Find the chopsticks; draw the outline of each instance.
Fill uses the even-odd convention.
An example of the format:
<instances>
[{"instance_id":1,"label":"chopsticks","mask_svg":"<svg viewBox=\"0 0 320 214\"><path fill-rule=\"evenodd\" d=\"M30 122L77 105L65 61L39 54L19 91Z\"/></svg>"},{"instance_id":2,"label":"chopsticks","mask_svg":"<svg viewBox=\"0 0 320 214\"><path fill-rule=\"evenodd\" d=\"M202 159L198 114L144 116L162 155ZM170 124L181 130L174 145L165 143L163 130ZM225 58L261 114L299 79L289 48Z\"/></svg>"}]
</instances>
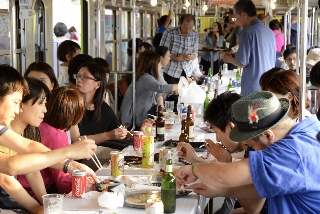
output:
<instances>
[{"instance_id":1,"label":"chopsticks","mask_svg":"<svg viewBox=\"0 0 320 214\"><path fill-rule=\"evenodd\" d=\"M151 114L147 114L150 116L154 118L154 120L157 116Z\"/></svg>"},{"instance_id":2,"label":"chopsticks","mask_svg":"<svg viewBox=\"0 0 320 214\"><path fill-rule=\"evenodd\" d=\"M103 167L100 162L95 153L94 152L92 157L91 157L93 161L100 171L101 170L103 169ZM84 138L87 139L86 135L84 135ZM79 139L80 140L81 140L80 136Z\"/></svg>"},{"instance_id":3,"label":"chopsticks","mask_svg":"<svg viewBox=\"0 0 320 214\"><path fill-rule=\"evenodd\" d=\"M133 134L129 131L127 129L127 133L129 133L133 138ZM120 128L122 128L120 129L125 128L125 127L121 125L117 127Z\"/></svg>"}]
</instances>

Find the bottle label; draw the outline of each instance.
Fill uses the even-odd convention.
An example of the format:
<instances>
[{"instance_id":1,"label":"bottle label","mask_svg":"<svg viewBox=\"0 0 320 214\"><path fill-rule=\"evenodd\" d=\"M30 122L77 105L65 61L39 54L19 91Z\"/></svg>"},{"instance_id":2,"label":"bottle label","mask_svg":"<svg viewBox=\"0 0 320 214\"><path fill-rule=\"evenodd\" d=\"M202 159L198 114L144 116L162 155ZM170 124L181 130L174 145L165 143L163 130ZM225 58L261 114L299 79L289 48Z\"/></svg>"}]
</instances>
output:
<instances>
[{"instance_id":1,"label":"bottle label","mask_svg":"<svg viewBox=\"0 0 320 214\"><path fill-rule=\"evenodd\" d=\"M166 165L166 172L172 172L172 165Z\"/></svg>"},{"instance_id":2,"label":"bottle label","mask_svg":"<svg viewBox=\"0 0 320 214\"><path fill-rule=\"evenodd\" d=\"M193 138L194 136L194 126L189 126L189 138Z\"/></svg>"},{"instance_id":3,"label":"bottle label","mask_svg":"<svg viewBox=\"0 0 320 214\"><path fill-rule=\"evenodd\" d=\"M157 127L157 135L161 135L165 134L165 128L163 127Z\"/></svg>"}]
</instances>

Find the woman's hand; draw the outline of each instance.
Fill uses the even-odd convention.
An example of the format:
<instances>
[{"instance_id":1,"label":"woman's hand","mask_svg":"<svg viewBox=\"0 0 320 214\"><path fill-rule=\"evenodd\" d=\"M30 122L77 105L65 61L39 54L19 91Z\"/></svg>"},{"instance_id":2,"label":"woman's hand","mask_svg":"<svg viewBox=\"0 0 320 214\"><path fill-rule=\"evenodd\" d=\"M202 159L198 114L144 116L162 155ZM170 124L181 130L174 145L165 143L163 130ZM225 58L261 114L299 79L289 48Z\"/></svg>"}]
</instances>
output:
<instances>
[{"instance_id":1,"label":"woman's hand","mask_svg":"<svg viewBox=\"0 0 320 214\"><path fill-rule=\"evenodd\" d=\"M140 127L140 130L145 133L146 126L147 127L152 127L152 126L154 122L154 120L150 118L148 118L144 120Z\"/></svg>"}]
</instances>

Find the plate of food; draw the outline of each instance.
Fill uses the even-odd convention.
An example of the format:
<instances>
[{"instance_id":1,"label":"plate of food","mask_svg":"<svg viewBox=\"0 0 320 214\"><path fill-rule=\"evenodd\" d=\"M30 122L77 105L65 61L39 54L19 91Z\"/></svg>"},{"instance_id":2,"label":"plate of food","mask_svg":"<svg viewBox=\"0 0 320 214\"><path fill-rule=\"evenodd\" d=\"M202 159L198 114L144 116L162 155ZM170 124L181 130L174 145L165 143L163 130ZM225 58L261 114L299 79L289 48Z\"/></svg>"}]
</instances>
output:
<instances>
[{"instance_id":1,"label":"plate of food","mask_svg":"<svg viewBox=\"0 0 320 214\"><path fill-rule=\"evenodd\" d=\"M161 199L161 195L160 191L142 190L136 190L138 191L134 191L127 193L126 194L124 201L124 206L141 209L145 209L145 206L147 202L147 200L151 198L151 195L153 198L160 199Z\"/></svg>"},{"instance_id":2,"label":"plate of food","mask_svg":"<svg viewBox=\"0 0 320 214\"><path fill-rule=\"evenodd\" d=\"M95 185L95 189L96 191L101 192L106 191L111 192L111 189L120 184L121 183L115 180L109 179L101 179L103 180Z\"/></svg>"},{"instance_id":3,"label":"plate of food","mask_svg":"<svg viewBox=\"0 0 320 214\"><path fill-rule=\"evenodd\" d=\"M202 146L205 142L189 142L191 146L195 149L196 152L202 152L206 151L206 148ZM176 147L179 141L175 140L168 140L163 143L162 147Z\"/></svg>"}]
</instances>

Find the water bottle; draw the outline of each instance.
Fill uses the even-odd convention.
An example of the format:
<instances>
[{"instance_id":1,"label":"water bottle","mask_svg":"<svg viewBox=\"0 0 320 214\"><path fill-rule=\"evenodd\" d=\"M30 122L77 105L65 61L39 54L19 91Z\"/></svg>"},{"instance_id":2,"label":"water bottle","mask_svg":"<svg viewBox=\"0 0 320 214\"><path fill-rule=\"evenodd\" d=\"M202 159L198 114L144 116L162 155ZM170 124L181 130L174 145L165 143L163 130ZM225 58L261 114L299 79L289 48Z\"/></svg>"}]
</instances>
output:
<instances>
[{"instance_id":1,"label":"water bottle","mask_svg":"<svg viewBox=\"0 0 320 214\"><path fill-rule=\"evenodd\" d=\"M228 73L228 64L226 63L223 64L223 69L224 73Z\"/></svg>"}]
</instances>

